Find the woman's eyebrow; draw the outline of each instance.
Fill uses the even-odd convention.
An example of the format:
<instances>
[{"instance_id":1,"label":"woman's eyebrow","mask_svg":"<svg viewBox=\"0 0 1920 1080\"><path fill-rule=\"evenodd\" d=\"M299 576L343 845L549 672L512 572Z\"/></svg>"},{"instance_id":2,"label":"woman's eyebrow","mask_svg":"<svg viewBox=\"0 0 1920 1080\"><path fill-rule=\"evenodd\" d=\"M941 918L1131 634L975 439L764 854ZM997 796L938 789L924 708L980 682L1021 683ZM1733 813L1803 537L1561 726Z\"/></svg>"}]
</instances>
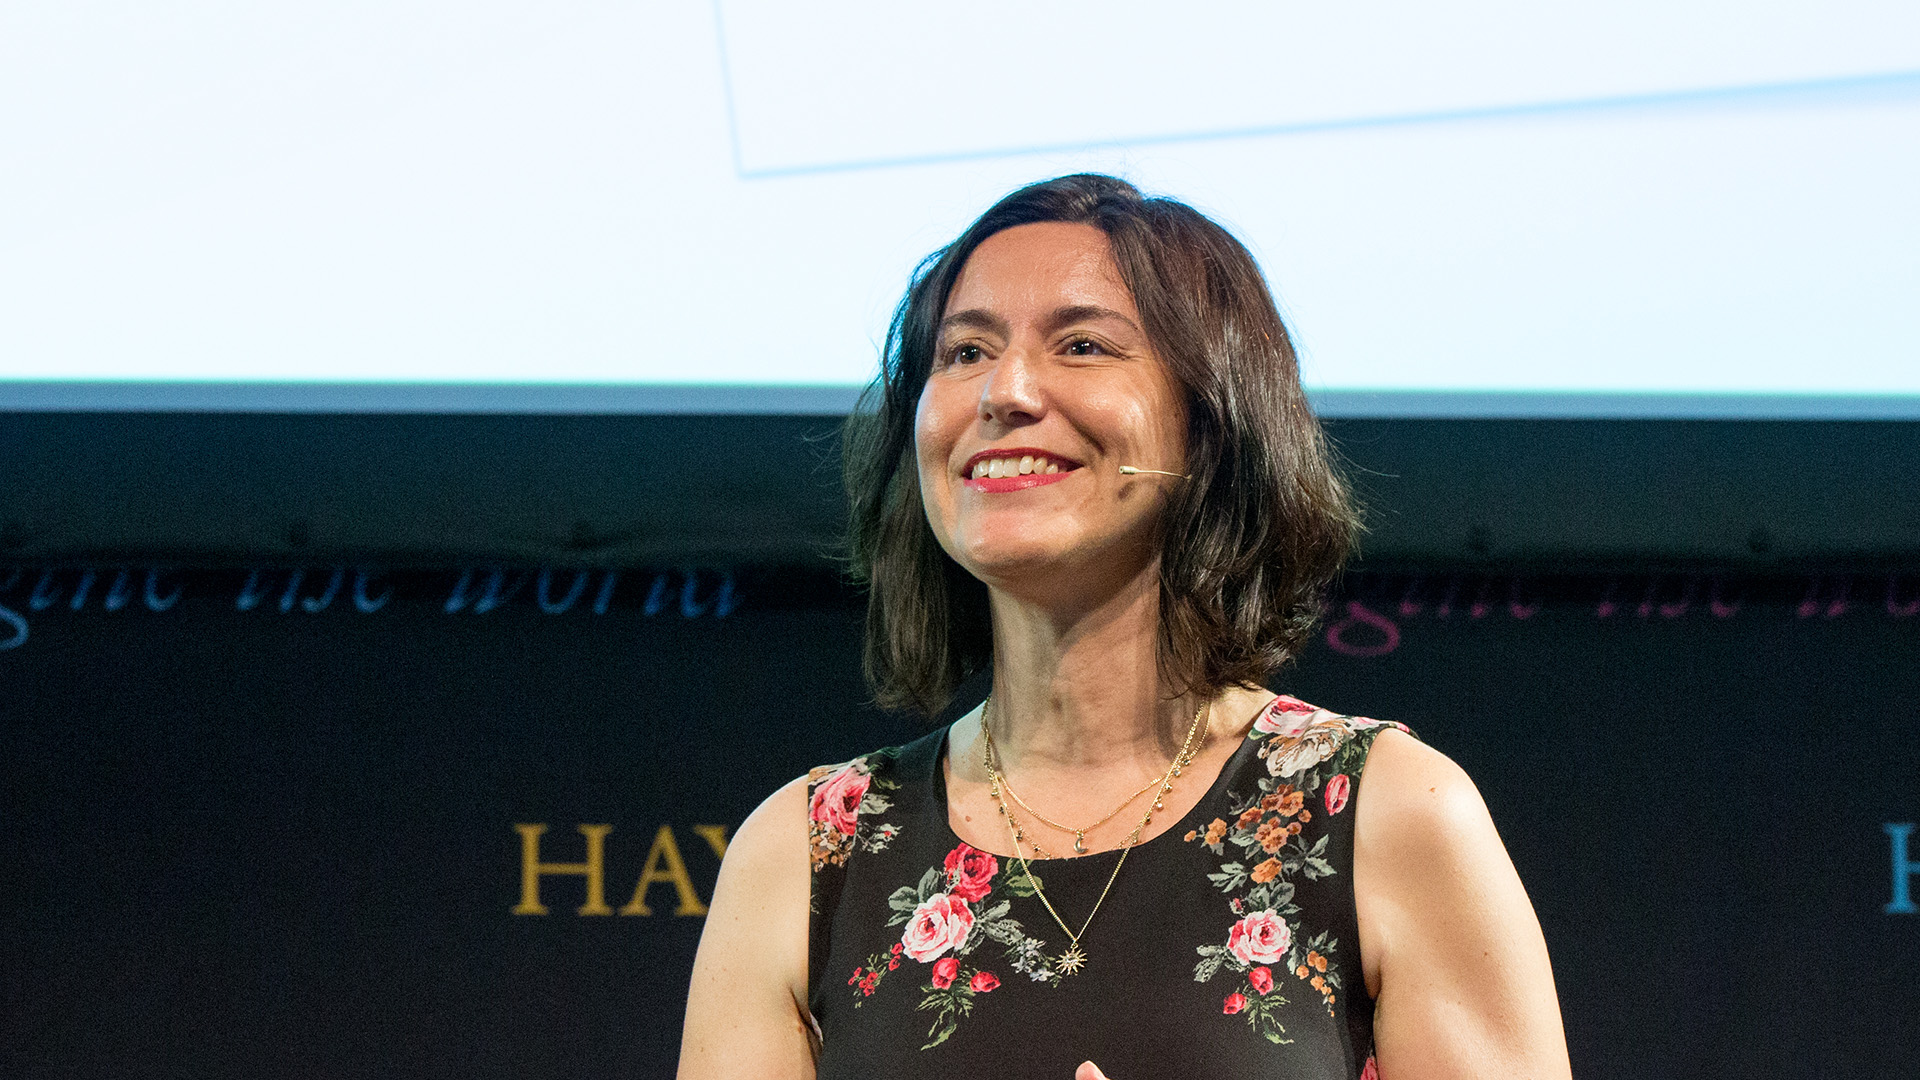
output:
<instances>
[{"instance_id":1,"label":"woman's eyebrow","mask_svg":"<svg viewBox=\"0 0 1920 1080\"><path fill-rule=\"evenodd\" d=\"M1009 332L1008 324L1003 319L984 309L966 309L946 315L941 321L938 328L940 336L944 337L952 330L958 328L969 328L983 331L1005 337Z\"/></svg>"},{"instance_id":2,"label":"woman's eyebrow","mask_svg":"<svg viewBox=\"0 0 1920 1080\"><path fill-rule=\"evenodd\" d=\"M1135 332L1139 332L1139 328L1132 319L1115 310L1095 305L1070 305L1056 309L1049 320L1048 332L1055 332L1071 324L1112 320L1120 322Z\"/></svg>"}]
</instances>

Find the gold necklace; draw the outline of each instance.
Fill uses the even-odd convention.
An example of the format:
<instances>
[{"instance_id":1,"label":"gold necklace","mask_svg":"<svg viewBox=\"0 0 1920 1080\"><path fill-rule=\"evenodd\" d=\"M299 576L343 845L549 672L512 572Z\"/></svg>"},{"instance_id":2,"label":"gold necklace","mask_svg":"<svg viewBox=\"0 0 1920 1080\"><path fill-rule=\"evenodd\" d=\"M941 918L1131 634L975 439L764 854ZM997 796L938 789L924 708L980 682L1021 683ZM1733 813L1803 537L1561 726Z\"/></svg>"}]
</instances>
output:
<instances>
[{"instance_id":1,"label":"gold necklace","mask_svg":"<svg viewBox=\"0 0 1920 1080\"><path fill-rule=\"evenodd\" d=\"M1141 825L1150 824L1152 812L1162 809L1164 796L1171 787L1171 778L1180 777L1183 766L1191 762L1189 744L1211 703L1204 704L1198 712L1180 751L1171 763L1168 775L1150 782L1130 796L1105 817L1083 828L1077 828L1053 821L1026 803L1011 787L1010 782L997 768L997 755L993 746L989 725L991 703L990 698L982 705L983 763L989 772L992 783L991 792L1002 815L1014 824L1016 840L1025 842L1041 858L1053 857L1036 843L1027 838L1000 796L1002 790L1013 798L1018 805L1045 824L1057 830L1075 834L1075 852L1085 854L1084 833L1093 830L1114 817L1142 794L1158 785L1162 787Z\"/></svg>"},{"instance_id":2,"label":"gold necklace","mask_svg":"<svg viewBox=\"0 0 1920 1080\"><path fill-rule=\"evenodd\" d=\"M1161 791L1126 840L1119 860L1091 910L1077 933L1071 929L1045 895L1038 878L1032 875L1029 862L1020 850L1025 834L1001 797L1004 780L998 769L988 725L990 697L982 705L983 764L990 775L990 793L1014 840L1014 857L1019 861L1023 874L1037 897L1069 939L1069 947L1053 959L1056 965L1064 974L1076 974L1088 959L1078 943L1104 902L1128 856L1171 788L1172 782L1191 761L1196 749L1194 736L1202 729L1202 718L1210 712L1211 701L1205 702L1197 712L1179 751L1158 783ZM1025 841L1041 858L1049 857L1037 844Z\"/></svg>"},{"instance_id":3,"label":"gold necklace","mask_svg":"<svg viewBox=\"0 0 1920 1080\"><path fill-rule=\"evenodd\" d=\"M1110 813L1090 825L1078 828L1053 821L1023 800L1011 786L1009 781L1002 775L1000 784L1005 793L1013 798L1014 802L1040 822L1058 831L1072 833L1074 837L1074 851L1079 854L1086 854L1084 837L1086 832L1096 829L1110 820L1161 781L1156 778L1128 797ZM1159 802L1157 798L1154 809L1160 809Z\"/></svg>"}]
</instances>

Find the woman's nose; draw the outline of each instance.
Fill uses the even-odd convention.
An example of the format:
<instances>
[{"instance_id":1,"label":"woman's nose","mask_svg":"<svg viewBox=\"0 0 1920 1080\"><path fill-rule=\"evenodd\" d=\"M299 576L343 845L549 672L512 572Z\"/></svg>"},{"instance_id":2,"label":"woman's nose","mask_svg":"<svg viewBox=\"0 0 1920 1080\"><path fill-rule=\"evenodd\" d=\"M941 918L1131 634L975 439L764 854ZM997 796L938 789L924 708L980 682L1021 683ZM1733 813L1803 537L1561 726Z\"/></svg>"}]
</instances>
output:
<instances>
[{"instance_id":1,"label":"woman's nose","mask_svg":"<svg viewBox=\"0 0 1920 1080\"><path fill-rule=\"evenodd\" d=\"M1010 427L1019 426L1037 421L1045 410L1045 399L1037 366L1024 350L1012 349L1000 357L981 388L980 417Z\"/></svg>"}]
</instances>

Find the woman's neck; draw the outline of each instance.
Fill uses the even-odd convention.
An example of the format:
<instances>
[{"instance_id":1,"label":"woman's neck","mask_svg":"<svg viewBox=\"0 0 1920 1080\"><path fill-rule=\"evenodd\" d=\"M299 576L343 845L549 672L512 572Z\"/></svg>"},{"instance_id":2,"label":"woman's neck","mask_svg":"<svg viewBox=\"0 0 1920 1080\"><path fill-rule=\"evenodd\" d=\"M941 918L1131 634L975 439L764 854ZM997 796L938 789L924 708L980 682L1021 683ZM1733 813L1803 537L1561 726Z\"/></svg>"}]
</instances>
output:
<instances>
[{"instance_id":1,"label":"woman's neck","mask_svg":"<svg viewBox=\"0 0 1920 1080\"><path fill-rule=\"evenodd\" d=\"M1178 748L1201 701L1192 695L1170 696L1159 672L1157 573L1150 568L1138 578L1091 605L1066 615L996 589L992 594L994 672L991 720L995 741L1008 764L1034 770L1138 767L1158 771Z\"/></svg>"}]
</instances>

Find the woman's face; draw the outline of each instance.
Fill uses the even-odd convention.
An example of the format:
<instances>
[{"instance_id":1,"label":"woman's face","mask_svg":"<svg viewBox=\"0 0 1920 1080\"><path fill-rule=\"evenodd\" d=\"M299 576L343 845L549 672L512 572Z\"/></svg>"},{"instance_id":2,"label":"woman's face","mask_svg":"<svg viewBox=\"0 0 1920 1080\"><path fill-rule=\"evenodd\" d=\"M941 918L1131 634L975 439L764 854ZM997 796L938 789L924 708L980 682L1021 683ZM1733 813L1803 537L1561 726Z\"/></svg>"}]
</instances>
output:
<instances>
[{"instance_id":1,"label":"woman's face","mask_svg":"<svg viewBox=\"0 0 1920 1080\"><path fill-rule=\"evenodd\" d=\"M967 570L989 584L1009 586L1023 580L1049 589L1095 586L1135 576L1155 559L1157 518L1175 477L1120 474L1121 464L1184 474L1186 413L1178 388L1147 340L1131 294L1121 281L1105 234L1088 224L1042 223L1014 227L988 238L970 255L948 299L932 371L917 404L916 441L920 484L928 519L942 547Z\"/></svg>"}]
</instances>

